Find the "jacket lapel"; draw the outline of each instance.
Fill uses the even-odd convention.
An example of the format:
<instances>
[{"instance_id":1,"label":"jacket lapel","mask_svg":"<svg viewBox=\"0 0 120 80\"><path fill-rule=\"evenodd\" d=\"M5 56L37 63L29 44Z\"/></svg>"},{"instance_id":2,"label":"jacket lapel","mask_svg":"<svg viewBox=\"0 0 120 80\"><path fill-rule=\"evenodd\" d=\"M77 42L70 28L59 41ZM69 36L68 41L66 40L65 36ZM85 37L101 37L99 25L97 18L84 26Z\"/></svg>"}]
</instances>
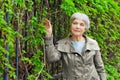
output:
<instances>
[{"instance_id":1,"label":"jacket lapel","mask_svg":"<svg viewBox=\"0 0 120 80\"><path fill-rule=\"evenodd\" d=\"M69 52L67 53L72 52L76 52L75 48L72 46L71 41L69 37L66 38L62 40L58 41L57 49L62 52ZM100 49L97 42L94 40L90 38L85 36L86 40L86 44L84 49L85 51L88 50L100 50Z\"/></svg>"},{"instance_id":2,"label":"jacket lapel","mask_svg":"<svg viewBox=\"0 0 120 80\"><path fill-rule=\"evenodd\" d=\"M100 50L100 49L97 42L94 40L88 37L86 37L86 45L85 50Z\"/></svg>"}]
</instances>

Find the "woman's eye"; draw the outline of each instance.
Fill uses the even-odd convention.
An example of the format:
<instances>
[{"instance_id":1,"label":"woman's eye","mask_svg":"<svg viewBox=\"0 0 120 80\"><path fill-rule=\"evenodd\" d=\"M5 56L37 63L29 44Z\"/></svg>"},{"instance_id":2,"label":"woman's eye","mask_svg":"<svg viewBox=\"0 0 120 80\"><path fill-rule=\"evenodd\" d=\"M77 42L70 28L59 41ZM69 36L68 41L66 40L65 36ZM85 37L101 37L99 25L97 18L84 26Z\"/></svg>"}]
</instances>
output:
<instances>
[{"instance_id":1,"label":"woman's eye","mask_svg":"<svg viewBox=\"0 0 120 80\"><path fill-rule=\"evenodd\" d=\"M77 22L73 22L74 26L75 25L79 24Z\"/></svg>"},{"instance_id":2,"label":"woman's eye","mask_svg":"<svg viewBox=\"0 0 120 80\"><path fill-rule=\"evenodd\" d=\"M86 26L82 23L80 23L80 26Z\"/></svg>"}]
</instances>

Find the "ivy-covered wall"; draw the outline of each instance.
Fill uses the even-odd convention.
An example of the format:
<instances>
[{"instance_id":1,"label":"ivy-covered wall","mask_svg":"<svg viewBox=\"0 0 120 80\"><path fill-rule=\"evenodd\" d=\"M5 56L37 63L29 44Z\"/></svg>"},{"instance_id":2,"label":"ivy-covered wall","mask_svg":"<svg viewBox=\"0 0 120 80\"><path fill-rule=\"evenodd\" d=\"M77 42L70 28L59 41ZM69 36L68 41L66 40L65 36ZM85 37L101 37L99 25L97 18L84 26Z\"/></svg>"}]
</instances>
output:
<instances>
[{"instance_id":1,"label":"ivy-covered wall","mask_svg":"<svg viewBox=\"0 0 120 80\"><path fill-rule=\"evenodd\" d=\"M119 80L120 78L120 25L120 1L118 0L1 0L0 3L0 54L0 80L4 80L7 75L9 79L36 80L42 79L47 80L53 76L51 75L62 70L56 70L52 69L55 65L46 63L44 55L44 41L43 39L45 35L45 29L42 23L46 17L47 18L52 22L53 28L54 42L55 42L60 39L66 37L69 33L70 21L70 17L72 13L77 12L81 12L86 14L89 16L91 23L90 22L91 28L87 31L86 35L97 40L101 49L102 58L103 58L107 75L108 80ZM61 65L60 68L57 67L56 69L61 69Z\"/></svg>"}]
</instances>

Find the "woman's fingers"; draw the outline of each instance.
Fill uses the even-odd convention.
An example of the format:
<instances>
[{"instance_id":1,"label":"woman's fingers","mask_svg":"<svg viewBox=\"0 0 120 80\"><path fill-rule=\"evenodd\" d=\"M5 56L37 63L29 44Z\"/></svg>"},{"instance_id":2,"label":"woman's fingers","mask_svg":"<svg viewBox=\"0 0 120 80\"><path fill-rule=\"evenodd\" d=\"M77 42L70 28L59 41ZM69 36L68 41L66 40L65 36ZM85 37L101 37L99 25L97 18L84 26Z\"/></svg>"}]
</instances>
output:
<instances>
[{"instance_id":1,"label":"woman's fingers","mask_svg":"<svg viewBox=\"0 0 120 80\"><path fill-rule=\"evenodd\" d=\"M46 34L47 37L50 37L52 33L52 29L51 22L47 19L46 18L43 24L46 28L47 33Z\"/></svg>"},{"instance_id":2,"label":"woman's fingers","mask_svg":"<svg viewBox=\"0 0 120 80\"><path fill-rule=\"evenodd\" d=\"M47 27L45 28L50 28L51 26L51 24L49 20L47 19L46 18L44 23L42 24Z\"/></svg>"}]
</instances>

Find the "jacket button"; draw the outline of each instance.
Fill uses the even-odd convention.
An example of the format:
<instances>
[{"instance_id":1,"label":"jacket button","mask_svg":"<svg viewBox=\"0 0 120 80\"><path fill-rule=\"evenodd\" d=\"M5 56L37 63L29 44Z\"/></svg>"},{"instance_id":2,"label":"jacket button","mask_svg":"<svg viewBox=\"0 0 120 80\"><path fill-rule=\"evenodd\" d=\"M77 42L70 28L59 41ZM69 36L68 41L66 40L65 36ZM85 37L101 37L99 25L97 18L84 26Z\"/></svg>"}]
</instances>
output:
<instances>
[{"instance_id":1,"label":"jacket button","mask_svg":"<svg viewBox=\"0 0 120 80\"><path fill-rule=\"evenodd\" d=\"M78 54L75 54L75 56L78 56Z\"/></svg>"}]
</instances>

